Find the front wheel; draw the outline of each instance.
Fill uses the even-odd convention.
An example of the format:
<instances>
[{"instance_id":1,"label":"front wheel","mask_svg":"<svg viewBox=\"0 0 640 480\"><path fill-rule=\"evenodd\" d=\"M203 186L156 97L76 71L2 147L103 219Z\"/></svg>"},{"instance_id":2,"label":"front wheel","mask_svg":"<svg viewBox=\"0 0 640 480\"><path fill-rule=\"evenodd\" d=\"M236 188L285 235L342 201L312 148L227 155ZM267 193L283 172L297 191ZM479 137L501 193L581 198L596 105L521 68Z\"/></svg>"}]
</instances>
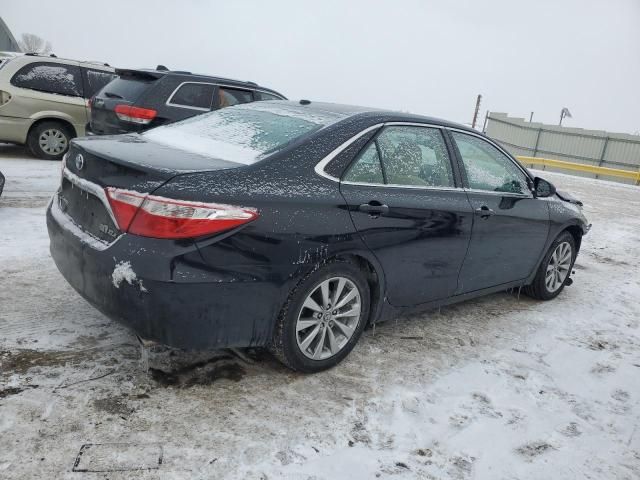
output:
<instances>
[{"instance_id":1,"label":"front wheel","mask_svg":"<svg viewBox=\"0 0 640 480\"><path fill-rule=\"evenodd\" d=\"M563 232L552 244L540 265L536 276L531 284L525 288L525 293L535 298L543 300L549 300L555 298L564 288L570 275L577 253L574 238L569 232Z\"/></svg>"},{"instance_id":2,"label":"front wheel","mask_svg":"<svg viewBox=\"0 0 640 480\"><path fill-rule=\"evenodd\" d=\"M335 261L324 265L314 271L297 286L292 293L279 315L270 349L279 360L292 369L305 373L313 373L333 367L345 358L354 347L365 327L369 314L369 286L360 269L351 263L343 261Z\"/></svg>"}]
</instances>

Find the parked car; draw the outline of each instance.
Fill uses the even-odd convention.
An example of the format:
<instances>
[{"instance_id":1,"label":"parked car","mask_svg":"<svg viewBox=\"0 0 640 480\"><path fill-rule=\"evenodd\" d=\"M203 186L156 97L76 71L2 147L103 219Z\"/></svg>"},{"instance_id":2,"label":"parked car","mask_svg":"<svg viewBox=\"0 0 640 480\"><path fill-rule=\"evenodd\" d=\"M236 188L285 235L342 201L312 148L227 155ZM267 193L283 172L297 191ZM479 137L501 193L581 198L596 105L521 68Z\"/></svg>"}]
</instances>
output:
<instances>
[{"instance_id":1,"label":"parked car","mask_svg":"<svg viewBox=\"0 0 640 480\"><path fill-rule=\"evenodd\" d=\"M283 95L273 90L259 86L252 82L246 82L181 71L170 71L160 65L156 70L143 69L137 70L117 69L118 78L107 85L91 100L91 132L95 134L118 134L132 132L140 132L158 126L181 120L223 107L263 100L286 99Z\"/></svg>"},{"instance_id":2,"label":"parked car","mask_svg":"<svg viewBox=\"0 0 640 480\"><path fill-rule=\"evenodd\" d=\"M69 143L73 137L85 135L85 128L88 122L87 100L115 77L114 69L105 64L86 62L28 53L20 56L6 57L0 65L0 142L8 142L27 145L30 151L39 158L55 160L61 158L68 149Z\"/></svg>"},{"instance_id":3,"label":"parked car","mask_svg":"<svg viewBox=\"0 0 640 480\"><path fill-rule=\"evenodd\" d=\"M141 134L75 139L64 164L61 186L47 210L51 254L63 276L81 295L109 317L130 326L142 338L181 348L266 346L290 368L310 373L334 366L350 352L366 325L415 309L435 307L519 286L536 299L554 299L571 281L570 274L583 237L589 227L578 203L557 194L552 184L534 176L494 141L464 126L432 118L332 104L267 101L226 108Z\"/></svg>"}]
</instances>

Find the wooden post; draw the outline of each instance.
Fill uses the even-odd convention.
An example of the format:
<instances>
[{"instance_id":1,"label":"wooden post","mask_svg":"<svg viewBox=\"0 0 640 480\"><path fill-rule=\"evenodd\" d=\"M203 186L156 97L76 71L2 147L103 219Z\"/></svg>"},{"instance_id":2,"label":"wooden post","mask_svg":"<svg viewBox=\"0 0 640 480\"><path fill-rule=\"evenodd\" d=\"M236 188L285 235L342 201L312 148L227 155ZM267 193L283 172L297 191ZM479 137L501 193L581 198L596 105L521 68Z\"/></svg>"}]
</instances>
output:
<instances>
[{"instance_id":1,"label":"wooden post","mask_svg":"<svg viewBox=\"0 0 640 480\"><path fill-rule=\"evenodd\" d=\"M474 114L472 124L472 128L475 129L476 124L482 96L480 93L477 97L477 99Z\"/></svg>"}]
</instances>

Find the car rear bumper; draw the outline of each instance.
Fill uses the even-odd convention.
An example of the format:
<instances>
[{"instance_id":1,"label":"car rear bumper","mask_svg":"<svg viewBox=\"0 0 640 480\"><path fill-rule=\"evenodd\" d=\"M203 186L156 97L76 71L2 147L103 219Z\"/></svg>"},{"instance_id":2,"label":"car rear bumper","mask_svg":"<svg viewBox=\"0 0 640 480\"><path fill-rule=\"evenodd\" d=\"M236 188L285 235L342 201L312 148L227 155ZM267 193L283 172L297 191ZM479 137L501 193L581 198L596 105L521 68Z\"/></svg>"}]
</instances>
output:
<instances>
[{"instance_id":1,"label":"car rear bumper","mask_svg":"<svg viewBox=\"0 0 640 480\"><path fill-rule=\"evenodd\" d=\"M181 244L171 241L150 239L124 234L108 247L95 239L89 241L78 234L82 231L57 207L55 196L46 212L52 258L68 283L90 303L108 317L129 327L142 338L179 348L192 349L256 346L266 345L271 337L273 321L278 311L279 288L274 284L225 269L221 270L212 269L203 263L194 243Z\"/></svg>"}]
</instances>

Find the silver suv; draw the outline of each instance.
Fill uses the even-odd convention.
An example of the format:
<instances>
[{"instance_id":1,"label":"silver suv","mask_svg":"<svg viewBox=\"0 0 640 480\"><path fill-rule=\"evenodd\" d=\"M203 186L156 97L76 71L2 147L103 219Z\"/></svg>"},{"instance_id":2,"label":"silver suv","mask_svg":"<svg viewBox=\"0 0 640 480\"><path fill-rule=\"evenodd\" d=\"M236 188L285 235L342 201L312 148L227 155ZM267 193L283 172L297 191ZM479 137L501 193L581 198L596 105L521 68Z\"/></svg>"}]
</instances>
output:
<instances>
[{"instance_id":1,"label":"silver suv","mask_svg":"<svg viewBox=\"0 0 640 480\"><path fill-rule=\"evenodd\" d=\"M78 61L34 54L26 54L4 59L0 66L0 141L27 145L32 153L38 157L52 160L59 159L66 153L71 138L85 135L86 126L89 120L88 100L115 77L114 69L106 64Z\"/></svg>"}]
</instances>

